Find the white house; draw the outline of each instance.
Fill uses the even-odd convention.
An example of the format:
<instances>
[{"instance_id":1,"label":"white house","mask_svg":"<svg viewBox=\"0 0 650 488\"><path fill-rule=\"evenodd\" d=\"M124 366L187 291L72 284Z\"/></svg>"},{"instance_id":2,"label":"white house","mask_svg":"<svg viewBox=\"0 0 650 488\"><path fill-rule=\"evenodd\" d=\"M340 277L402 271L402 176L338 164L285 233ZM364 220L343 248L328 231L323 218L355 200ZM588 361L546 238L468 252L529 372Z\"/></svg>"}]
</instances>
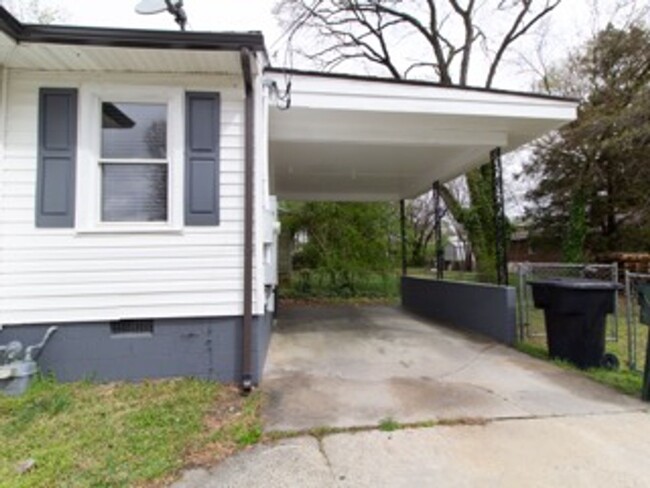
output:
<instances>
[{"instance_id":1,"label":"white house","mask_svg":"<svg viewBox=\"0 0 650 488\"><path fill-rule=\"evenodd\" d=\"M58 327L40 362L64 381L88 377L104 380L189 375L251 385L260 379L270 333L276 284L275 253L277 239L276 198L311 200L401 200L424 192L434 180L446 181L485 161L491 148L513 149L575 118L576 102L551 97L344 76L270 69L260 33L202 33L30 25L22 24L0 7L0 344L16 339L36 343L48 326ZM278 107L277 95L291 78L290 108Z\"/></svg>"}]
</instances>

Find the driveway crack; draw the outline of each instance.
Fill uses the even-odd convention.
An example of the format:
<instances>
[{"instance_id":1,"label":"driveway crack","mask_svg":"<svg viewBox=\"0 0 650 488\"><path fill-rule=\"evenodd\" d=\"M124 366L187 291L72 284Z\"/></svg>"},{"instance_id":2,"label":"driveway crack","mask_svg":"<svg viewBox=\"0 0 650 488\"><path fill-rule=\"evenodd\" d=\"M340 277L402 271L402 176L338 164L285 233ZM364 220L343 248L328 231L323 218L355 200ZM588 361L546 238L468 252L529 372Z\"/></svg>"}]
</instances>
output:
<instances>
[{"instance_id":1,"label":"driveway crack","mask_svg":"<svg viewBox=\"0 0 650 488\"><path fill-rule=\"evenodd\" d=\"M440 380L451 377L464 371L468 369L474 365L480 359L485 355L485 353L495 348L496 346L495 344L491 344L484 347L474 356L469 360L458 367L454 369L440 375L435 378Z\"/></svg>"},{"instance_id":2,"label":"driveway crack","mask_svg":"<svg viewBox=\"0 0 650 488\"><path fill-rule=\"evenodd\" d=\"M324 446L323 437L318 436L314 436L317 442L319 451L323 457L325 461L327 467L330 473L333 482L336 483L337 479L331 462L327 453Z\"/></svg>"}]
</instances>

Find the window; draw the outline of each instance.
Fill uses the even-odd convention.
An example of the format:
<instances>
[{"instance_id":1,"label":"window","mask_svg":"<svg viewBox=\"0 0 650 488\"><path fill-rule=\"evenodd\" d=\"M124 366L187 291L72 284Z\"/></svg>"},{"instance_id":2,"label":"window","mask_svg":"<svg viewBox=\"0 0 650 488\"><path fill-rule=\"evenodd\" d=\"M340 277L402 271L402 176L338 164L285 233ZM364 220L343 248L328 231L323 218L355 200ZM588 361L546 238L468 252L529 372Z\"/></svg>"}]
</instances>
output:
<instances>
[{"instance_id":1,"label":"window","mask_svg":"<svg viewBox=\"0 0 650 488\"><path fill-rule=\"evenodd\" d=\"M80 88L79 156L77 186L78 201L84 203L77 207L76 227L80 233L127 232L177 232L182 229L183 207L183 173L184 155L183 92L182 88L130 85L110 85L87 83Z\"/></svg>"},{"instance_id":2,"label":"window","mask_svg":"<svg viewBox=\"0 0 650 488\"><path fill-rule=\"evenodd\" d=\"M99 163L101 167L101 222L166 222L168 218L168 193L167 106L162 104L124 103L102 102L101 153Z\"/></svg>"}]
</instances>

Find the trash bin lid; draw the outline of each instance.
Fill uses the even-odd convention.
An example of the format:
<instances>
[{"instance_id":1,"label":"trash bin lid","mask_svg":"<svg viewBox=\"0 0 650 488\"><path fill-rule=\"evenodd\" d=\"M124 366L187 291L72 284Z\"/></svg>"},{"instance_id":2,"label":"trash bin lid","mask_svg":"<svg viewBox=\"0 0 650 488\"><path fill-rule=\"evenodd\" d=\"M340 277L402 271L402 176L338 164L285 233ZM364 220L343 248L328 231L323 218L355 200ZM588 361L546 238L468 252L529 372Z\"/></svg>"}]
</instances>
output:
<instances>
[{"instance_id":1,"label":"trash bin lid","mask_svg":"<svg viewBox=\"0 0 650 488\"><path fill-rule=\"evenodd\" d=\"M529 284L560 288L589 291L587 290L612 290L610 291L620 290L624 287L618 283L608 281L580 278L550 278L548 279L532 280L528 282Z\"/></svg>"}]
</instances>

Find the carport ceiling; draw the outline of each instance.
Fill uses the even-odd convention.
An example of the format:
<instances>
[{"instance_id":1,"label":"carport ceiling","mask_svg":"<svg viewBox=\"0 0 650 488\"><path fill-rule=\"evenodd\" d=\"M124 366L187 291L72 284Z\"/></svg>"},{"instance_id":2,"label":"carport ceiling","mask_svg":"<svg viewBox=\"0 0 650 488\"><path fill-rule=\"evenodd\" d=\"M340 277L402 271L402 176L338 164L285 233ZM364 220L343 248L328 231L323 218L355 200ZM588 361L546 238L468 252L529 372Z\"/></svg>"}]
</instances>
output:
<instances>
[{"instance_id":1,"label":"carport ceiling","mask_svg":"<svg viewBox=\"0 0 650 488\"><path fill-rule=\"evenodd\" d=\"M272 104L270 111L270 159L273 190L279 198L293 200L368 201L395 200L417 196L427 190L435 180L448 181L487 161L492 148L501 147L505 152L517 148L574 119L576 115L576 101L506 92L451 88L428 84L398 83L351 77L327 76L294 72L292 78L291 109L282 111ZM271 71L265 75L281 87L287 80L283 74Z\"/></svg>"}]
</instances>

